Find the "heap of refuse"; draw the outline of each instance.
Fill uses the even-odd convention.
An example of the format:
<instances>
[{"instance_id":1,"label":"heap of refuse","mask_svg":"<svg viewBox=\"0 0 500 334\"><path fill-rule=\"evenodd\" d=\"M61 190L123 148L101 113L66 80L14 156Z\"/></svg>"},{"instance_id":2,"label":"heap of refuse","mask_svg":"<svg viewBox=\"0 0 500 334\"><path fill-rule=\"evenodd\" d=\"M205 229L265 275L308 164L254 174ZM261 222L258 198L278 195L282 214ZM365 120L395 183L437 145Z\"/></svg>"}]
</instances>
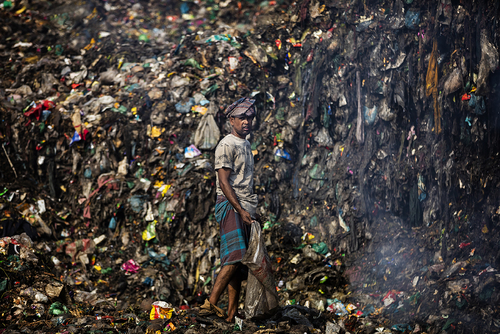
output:
<instances>
[{"instance_id":1,"label":"heap of refuse","mask_svg":"<svg viewBox=\"0 0 500 334\"><path fill-rule=\"evenodd\" d=\"M129 2L113 0L72 2L6 1L0 4L0 134L0 216L2 227L0 253L0 327L23 332L79 331L221 333L239 329L249 333L499 332L500 266L500 176L498 172L500 139L500 95L498 2L409 0L377 1L338 0L264 1ZM281 308L273 317L231 325L197 316L197 308L209 294L220 269L218 227L214 217L215 191L214 148L231 129L221 111L243 95L256 98L257 114L250 140L255 161L255 191L259 196L259 212L268 252L273 263ZM219 306L228 306L224 296Z\"/></svg>"}]
</instances>

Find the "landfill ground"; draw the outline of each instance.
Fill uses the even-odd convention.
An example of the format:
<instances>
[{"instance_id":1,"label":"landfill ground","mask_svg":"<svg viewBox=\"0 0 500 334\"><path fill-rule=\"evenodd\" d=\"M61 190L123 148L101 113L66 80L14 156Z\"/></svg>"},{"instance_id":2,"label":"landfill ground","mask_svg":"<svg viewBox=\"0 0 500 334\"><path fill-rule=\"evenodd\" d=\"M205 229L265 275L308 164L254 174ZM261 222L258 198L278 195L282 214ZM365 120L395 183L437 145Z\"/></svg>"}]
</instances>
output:
<instances>
[{"instance_id":1,"label":"landfill ground","mask_svg":"<svg viewBox=\"0 0 500 334\"><path fill-rule=\"evenodd\" d=\"M141 1L8 0L0 3L0 333L314 333L500 333L500 140L499 1L457 0L397 0ZM218 225L214 217L215 191L214 150L219 140L231 130L223 112L234 100L252 95L258 108L250 140L255 163L254 190L258 195L263 236L274 272L280 307L261 317L229 323L216 317L203 317L198 314L220 270ZM245 282L240 300L240 313L245 315ZM227 310L227 294L223 294L218 306Z\"/></svg>"}]
</instances>

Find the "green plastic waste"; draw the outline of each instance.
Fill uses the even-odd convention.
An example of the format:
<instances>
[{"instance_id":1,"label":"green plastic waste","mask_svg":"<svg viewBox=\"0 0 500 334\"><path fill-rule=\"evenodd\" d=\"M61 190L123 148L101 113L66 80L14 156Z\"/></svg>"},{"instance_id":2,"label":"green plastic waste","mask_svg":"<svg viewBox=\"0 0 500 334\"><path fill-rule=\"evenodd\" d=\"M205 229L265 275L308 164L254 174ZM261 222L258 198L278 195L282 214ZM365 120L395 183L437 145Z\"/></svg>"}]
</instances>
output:
<instances>
[{"instance_id":1,"label":"green plastic waste","mask_svg":"<svg viewBox=\"0 0 500 334\"><path fill-rule=\"evenodd\" d=\"M214 35L208 38L205 42L206 43L210 43L220 41L230 41L231 39L231 35L227 34L229 35Z\"/></svg>"},{"instance_id":2,"label":"green plastic waste","mask_svg":"<svg viewBox=\"0 0 500 334\"><path fill-rule=\"evenodd\" d=\"M101 274L107 275L105 274L109 274L114 270L110 267L106 268L101 270Z\"/></svg>"},{"instance_id":3,"label":"green plastic waste","mask_svg":"<svg viewBox=\"0 0 500 334\"><path fill-rule=\"evenodd\" d=\"M321 171L321 170L318 164L315 164L311 170L309 171L309 175L312 179L317 180L324 180L324 171Z\"/></svg>"},{"instance_id":4,"label":"green plastic waste","mask_svg":"<svg viewBox=\"0 0 500 334\"><path fill-rule=\"evenodd\" d=\"M55 50L55 54L58 56L62 55L64 50L62 46L60 45L56 45Z\"/></svg>"},{"instance_id":5,"label":"green plastic waste","mask_svg":"<svg viewBox=\"0 0 500 334\"><path fill-rule=\"evenodd\" d=\"M220 87L216 84L213 85L207 89L202 91L201 93L206 96L212 93Z\"/></svg>"},{"instance_id":6,"label":"green plastic waste","mask_svg":"<svg viewBox=\"0 0 500 334\"><path fill-rule=\"evenodd\" d=\"M145 173L144 169L142 167L140 168L136 171L135 176L137 178L141 178Z\"/></svg>"},{"instance_id":7,"label":"green plastic waste","mask_svg":"<svg viewBox=\"0 0 500 334\"><path fill-rule=\"evenodd\" d=\"M149 42L150 40L147 34L141 34L140 36L139 34L138 40L141 41L145 42Z\"/></svg>"},{"instance_id":8,"label":"green plastic waste","mask_svg":"<svg viewBox=\"0 0 500 334\"><path fill-rule=\"evenodd\" d=\"M5 278L0 282L0 292L4 292L2 291L6 290L7 286L8 280L9 279Z\"/></svg>"},{"instance_id":9,"label":"green plastic waste","mask_svg":"<svg viewBox=\"0 0 500 334\"><path fill-rule=\"evenodd\" d=\"M184 66L191 66L200 70L204 69L203 68L194 58L189 58L184 62Z\"/></svg>"},{"instance_id":10,"label":"green plastic waste","mask_svg":"<svg viewBox=\"0 0 500 334\"><path fill-rule=\"evenodd\" d=\"M442 330L444 331L451 327L451 326L455 321L455 319L453 318L448 318L447 322L443 325Z\"/></svg>"},{"instance_id":11,"label":"green plastic waste","mask_svg":"<svg viewBox=\"0 0 500 334\"><path fill-rule=\"evenodd\" d=\"M285 120L285 109L284 107L280 107L277 111L275 116L276 120L283 121Z\"/></svg>"},{"instance_id":12,"label":"green plastic waste","mask_svg":"<svg viewBox=\"0 0 500 334\"><path fill-rule=\"evenodd\" d=\"M3 4L3 8L7 9L12 8L12 2L10 1L4 1Z\"/></svg>"},{"instance_id":13,"label":"green plastic waste","mask_svg":"<svg viewBox=\"0 0 500 334\"><path fill-rule=\"evenodd\" d=\"M328 129L330 125L330 114L327 107L323 105L323 109L324 111L322 123L324 127Z\"/></svg>"},{"instance_id":14,"label":"green plastic waste","mask_svg":"<svg viewBox=\"0 0 500 334\"><path fill-rule=\"evenodd\" d=\"M125 106L121 105L120 106L119 108L112 108L110 109L114 112L118 112L122 114L126 114L127 112L127 108Z\"/></svg>"},{"instance_id":15,"label":"green plastic waste","mask_svg":"<svg viewBox=\"0 0 500 334\"><path fill-rule=\"evenodd\" d=\"M60 315L64 314L69 313L69 311L67 307L60 302L55 302L50 306L49 310L49 314L56 315Z\"/></svg>"},{"instance_id":16,"label":"green plastic waste","mask_svg":"<svg viewBox=\"0 0 500 334\"><path fill-rule=\"evenodd\" d=\"M329 251L328 247L325 242L322 242L314 244L311 246L314 251L319 254L326 255Z\"/></svg>"}]
</instances>

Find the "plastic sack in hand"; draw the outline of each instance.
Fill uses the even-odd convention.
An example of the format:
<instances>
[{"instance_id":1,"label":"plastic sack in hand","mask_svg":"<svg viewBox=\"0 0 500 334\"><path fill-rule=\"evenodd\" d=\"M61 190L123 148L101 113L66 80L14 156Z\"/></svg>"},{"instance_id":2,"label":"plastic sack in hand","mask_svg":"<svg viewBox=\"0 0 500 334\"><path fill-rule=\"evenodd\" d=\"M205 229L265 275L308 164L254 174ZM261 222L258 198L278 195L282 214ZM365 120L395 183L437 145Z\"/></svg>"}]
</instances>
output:
<instances>
[{"instance_id":1,"label":"plastic sack in hand","mask_svg":"<svg viewBox=\"0 0 500 334\"><path fill-rule=\"evenodd\" d=\"M211 113L207 113L202 118L195 133L195 146L201 149L210 150L215 148L218 143L220 135L220 131Z\"/></svg>"},{"instance_id":2,"label":"plastic sack in hand","mask_svg":"<svg viewBox=\"0 0 500 334\"><path fill-rule=\"evenodd\" d=\"M248 249L242 260L242 264L246 265L249 269L248 281L247 284L245 302L245 314L248 319L258 317L262 317L271 314L278 306L278 298L274 276L273 277L271 262L265 246L260 225L257 223L253 223L251 229L251 236Z\"/></svg>"}]
</instances>

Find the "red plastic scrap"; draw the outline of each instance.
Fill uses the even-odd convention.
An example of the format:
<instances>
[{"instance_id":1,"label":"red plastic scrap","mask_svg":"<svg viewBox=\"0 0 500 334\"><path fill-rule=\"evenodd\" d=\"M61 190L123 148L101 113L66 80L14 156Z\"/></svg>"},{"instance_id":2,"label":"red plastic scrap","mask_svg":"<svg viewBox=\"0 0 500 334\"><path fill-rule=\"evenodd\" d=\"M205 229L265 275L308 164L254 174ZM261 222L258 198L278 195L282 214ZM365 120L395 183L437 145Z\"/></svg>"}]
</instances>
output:
<instances>
[{"instance_id":1,"label":"red plastic scrap","mask_svg":"<svg viewBox=\"0 0 500 334\"><path fill-rule=\"evenodd\" d=\"M314 49L311 49L311 50L308 56L307 57L307 62L311 62L313 59L314 53Z\"/></svg>"},{"instance_id":2,"label":"red plastic scrap","mask_svg":"<svg viewBox=\"0 0 500 334\"><path fill-rule=\"evenodd\" d=\"M49 100L45 100L38 104L34 104L33 108L32 108L26 112L24 114L25 117L34 118L38 121L39 121L43 110L47 110L52 108L55 107L55 103ZM29 124L30 123L26 124L29 125Z\"/></svg>"},{"instance_id":3,"label":"red plastic scrap","mask_svg":"<svg viewBox=\"0 0 500 334\"><path fill-rule=\"evenodd\" d=\"M462 249L472 244L469 242L467 243L460 243L459 248Z\"/></svg>"},{"instance_id":4,"label":"red plastic scrap","mask_svg":"<svg viewBox=\"0 0 500 334\"><path fill-rule=\"evenodd\" d=\"M40 119L41 114L42 110L42 104L38 104L33 108L24 113L24 116L31 118L36 118L37 121L41 120Z\"/></svg>"},{"instance_id":5,"label":"red plastic scrap","mask_svg":"<svg viewBox=\"0 0 500 334\"><path fill-rule=\"evenodd\" d=\"M462 96L461 100L462 98L462 101L465 101L470 100L471 96L471 95L466 93Z\"/></svg>"}]
</instances>

